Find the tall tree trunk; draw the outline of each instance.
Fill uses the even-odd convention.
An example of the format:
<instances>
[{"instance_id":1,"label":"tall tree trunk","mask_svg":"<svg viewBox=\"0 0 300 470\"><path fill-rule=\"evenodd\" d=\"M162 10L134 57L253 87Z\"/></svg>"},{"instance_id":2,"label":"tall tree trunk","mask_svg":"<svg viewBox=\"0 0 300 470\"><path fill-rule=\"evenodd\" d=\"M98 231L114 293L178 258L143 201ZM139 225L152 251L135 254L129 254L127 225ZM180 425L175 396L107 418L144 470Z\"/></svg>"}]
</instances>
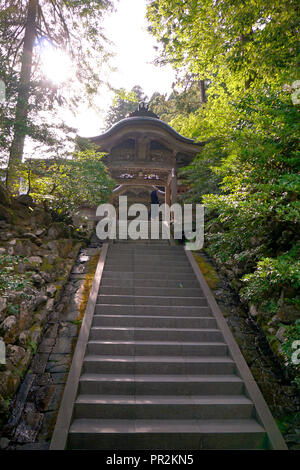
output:
<instances>
[{"instance_id":1,"label":"tall tree trunk","mask_svg":"<svg viewBox=\"0 0 300 470\"><path fill-rule=\"evenodd\" d=\"M199 80L199 84L200 96L200 102L201 104L205 104L207 101L205 89L205 85L204 80Z\"/></svg>"},{"instance_id":2,"label":"tall tree trunk","mask_svg":"<svg viewBox=\"0 0 300 470\"><path fill-rule=\"evenodd\" d=\"M246 60L244 48L245 44L251 40L251 35L252 31L248 34L240 34L239 39L241 43L241 56L244 62ZM252 69L248 69L248 75L245 79L244 84L244 91L247 91L250 87L251 84L255 79L257 75L256 71Z\"/></svg>"},{"instance_id":3,"label":"tall tree trunk","mask_svg":"<svg viewBox=\"0 0 300 470\"><path fill-rule=\"evenodd\" d=\"M8 167L6 184L12 192L16 192L19 186L19 182L16 176L16 169L19 163L22 162L25 138L27 131L28 104L30 89L30 82L32 66L34 39L35 40L36 34L36 25L38 6L38 0L29 0L27 14L23 50L22 55L20 77L18 89L13 135L14 135L10 150L9 163Z\"/></svg>"}]
</instances>

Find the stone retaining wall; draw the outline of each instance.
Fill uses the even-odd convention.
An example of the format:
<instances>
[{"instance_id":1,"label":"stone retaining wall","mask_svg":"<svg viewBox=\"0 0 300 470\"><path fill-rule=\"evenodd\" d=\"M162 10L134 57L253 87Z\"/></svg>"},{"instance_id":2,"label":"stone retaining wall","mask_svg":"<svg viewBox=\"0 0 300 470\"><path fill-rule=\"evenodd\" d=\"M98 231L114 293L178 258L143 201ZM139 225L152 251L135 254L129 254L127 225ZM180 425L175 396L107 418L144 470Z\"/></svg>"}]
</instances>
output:
<instances>
[{"instance_id":1,"label":"stone retaining wall","mask_svg":"<svg viewBox=\"0 0 300 470\"><path fill-rule=\"evenodd\" d=\"M90 280L93 276L100 253L101 242L94 238L88 247L81 249L71 271L68 281L65 285L58 302L57 301L47 320L42 340L24 378L17 395L11 405L11 415L3 431L0 443L1 448L12 450L17 449L48 449L69 370L89 291Z\"/></svg>"}]
</instances>

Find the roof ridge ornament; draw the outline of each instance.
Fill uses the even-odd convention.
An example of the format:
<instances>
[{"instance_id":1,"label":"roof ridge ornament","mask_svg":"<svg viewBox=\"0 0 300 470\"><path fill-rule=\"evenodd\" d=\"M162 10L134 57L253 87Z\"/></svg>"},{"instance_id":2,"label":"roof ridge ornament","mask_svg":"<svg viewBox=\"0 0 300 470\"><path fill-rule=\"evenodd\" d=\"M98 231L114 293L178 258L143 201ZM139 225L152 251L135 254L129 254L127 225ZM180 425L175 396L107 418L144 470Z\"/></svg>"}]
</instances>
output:
<instances>
[{"instance_id":1,"label":"roof ridge ornament","mask_svg":"<svg viewBox=\"0 0 300 470\"><path fill-rule=\"evenodd\" d=\"M147 103L143 101L140 101L138 105L138 109L128 114L126 117L135 117L144 116L159 119L158 115L157 115L149 109L149 103Z\"/></svg>"}]
</instances>

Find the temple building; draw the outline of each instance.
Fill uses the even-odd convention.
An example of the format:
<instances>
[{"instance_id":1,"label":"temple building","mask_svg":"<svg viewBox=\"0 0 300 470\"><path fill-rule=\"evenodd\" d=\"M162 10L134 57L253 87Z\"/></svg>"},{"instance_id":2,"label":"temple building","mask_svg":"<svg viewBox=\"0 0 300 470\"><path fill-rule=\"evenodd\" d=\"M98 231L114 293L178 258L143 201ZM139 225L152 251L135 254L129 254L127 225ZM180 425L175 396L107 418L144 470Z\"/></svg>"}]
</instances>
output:
<instances>
[{"instance_id":1,"label":"temple building","mask_svg":"<svg viewBox=\"0 0 300 470\"><path fill-rule=\"evenodd\" d=\"M175 202L177 197L177 169L188 165L201 150L205 144L204 142L198 143L181 135L151 111L142 102L137 110L111 127L108 131L100 135L87 139L100 151L106 153L103 162L107 167L111 177L115 179L116 185L111 202L117 204L119 195L127 195L129 204L136 202L150 205L150 194L153 190L153 185L158 186L162 191L166 203L171 204Z\"/></svg>"}]
</instances>

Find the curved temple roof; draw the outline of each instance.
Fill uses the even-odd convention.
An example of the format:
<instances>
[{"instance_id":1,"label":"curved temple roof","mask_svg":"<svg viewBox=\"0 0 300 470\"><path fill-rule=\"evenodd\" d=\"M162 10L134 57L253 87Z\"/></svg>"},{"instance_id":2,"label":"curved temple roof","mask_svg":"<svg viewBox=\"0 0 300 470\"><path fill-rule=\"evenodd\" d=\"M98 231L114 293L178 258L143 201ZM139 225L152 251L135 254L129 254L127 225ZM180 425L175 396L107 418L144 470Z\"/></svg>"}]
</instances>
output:
<instances>
[{"instance_id":1,"label":"curved temple roof","mask_svg":"<svg viewBox=\"0 0 300 470\"><path fill-rule=\"evenodd\" d=\"M144 116L140 116L136 117L130 117L123 119L115 124L107 131L99 136L91 137L88 139L92 142L99 142L113 136L116 133L121 129L125 127L130 124L134 124L136 126L142 125L149 124L156 126L166 131L177 140L185 143L194 145L203 146L204 142L196 142L192 139L187 138L183 136L176 131L168 124L161 120L157 118L148 117Z\"/></svg>"}]
</instances>

